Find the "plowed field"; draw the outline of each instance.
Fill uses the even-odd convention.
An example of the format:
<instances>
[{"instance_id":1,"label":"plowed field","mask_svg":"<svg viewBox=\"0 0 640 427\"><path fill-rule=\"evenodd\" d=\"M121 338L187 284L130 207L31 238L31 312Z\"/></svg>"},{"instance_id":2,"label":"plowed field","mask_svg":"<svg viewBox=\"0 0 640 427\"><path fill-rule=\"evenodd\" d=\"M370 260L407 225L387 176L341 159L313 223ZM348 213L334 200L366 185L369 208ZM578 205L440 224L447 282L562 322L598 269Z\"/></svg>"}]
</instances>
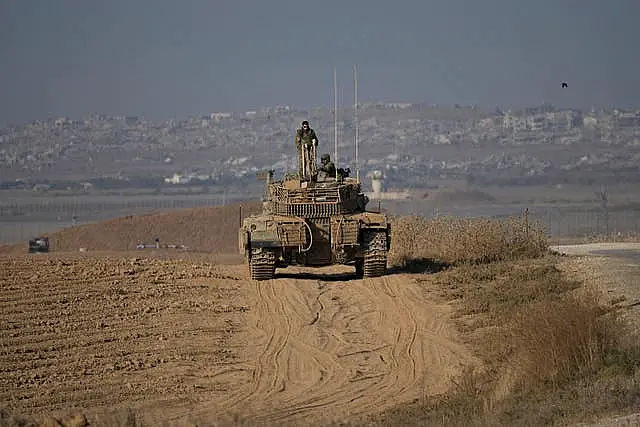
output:
<instances>
[{"instance_id":1,"label":"plowed field","mask_svg":"<svg viewBox=\"0 0 640 427\"><path fill-rule=\"evenodd\" d=\"M178 424L186 420L229 421L271 425L287 422L309 424L352 418L449 389L451 377L476 360L460 342L450 319L451 307L426 291L429 287L402 273L375 279L355 279L349 267L330 267L303 272L293 268L283 270L274 281L250 282L244 265L215 263L184 253L181 259L133 253L53 253L36 255L6 255L0 258L0 400L11 413L28 415L48 413L59 416L77 407L91 420L113 420L126 408L132 408L137 419L155 422L160 420Z\"/></svg>"}]
</instances>

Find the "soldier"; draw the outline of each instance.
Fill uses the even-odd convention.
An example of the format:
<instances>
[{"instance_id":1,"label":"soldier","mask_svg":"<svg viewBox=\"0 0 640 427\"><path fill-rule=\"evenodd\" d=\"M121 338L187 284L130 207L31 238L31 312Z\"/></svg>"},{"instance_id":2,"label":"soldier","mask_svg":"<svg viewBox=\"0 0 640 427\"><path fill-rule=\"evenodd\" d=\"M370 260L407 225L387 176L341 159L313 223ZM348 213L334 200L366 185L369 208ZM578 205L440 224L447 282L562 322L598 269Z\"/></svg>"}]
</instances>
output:
<instances>
[{"instance_id":1,"label":"soldier","mask_svg":"<svg viewBox=\"0 0 640 427\"><path fill-rule=\"evenodd\" d=\"M319 171L323 172L325 178L326 177L335 177L336 175L336 169L334 164L331 160L329 154L323 154L321 158L321 164L319 170Z\"/></svg>"},{"instance_id":2,"label":"soldier","mask_svg":"<svg viewBox=\"0 0 640 427\"><path fill-rule=\"evenodd\" d=\"M301 123L301 128L296 131L296 145L298 150L299 162L299 174L300 178L315 179L317 175L316 152L318 141L314 130L309 125L309 121L305 120Z\"/></svg>"}]
</instances>

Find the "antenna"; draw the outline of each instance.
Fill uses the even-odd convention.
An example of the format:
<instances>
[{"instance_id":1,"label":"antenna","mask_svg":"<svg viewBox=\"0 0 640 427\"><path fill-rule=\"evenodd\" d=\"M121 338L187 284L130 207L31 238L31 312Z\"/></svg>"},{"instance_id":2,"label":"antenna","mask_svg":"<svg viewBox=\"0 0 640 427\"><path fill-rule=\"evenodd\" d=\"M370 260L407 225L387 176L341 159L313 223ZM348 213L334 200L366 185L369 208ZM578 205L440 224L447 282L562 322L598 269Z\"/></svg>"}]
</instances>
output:
<instances>
[{"instance_id":1,"label":"antenna","mask_svg":"<svg viewBox=\"0 0 640 427\"><path fill-rule=\"evenodd\" d=\"M355 156L356 178L358 183L360 182L359 175L359 168L358 145L358 98L357 93L358 95L357 76L357 63L354 66L354 118L355 136L354 135L355 142Z\"/></svg>"},{"instance_id":2,"label":"antenna","mask_svg":"<svg viewBox=\"0 0 640 427\"><path fill-rule=\"evenodd\" d=\"M335 66L334 69L334 139L335 143L334 152L334 165L338 160L338 129L337 125L338 117L338 113L337 90L337 74ZM336 169L335 178L338 179L337 167Z\"/></svg>"}]
</instances>

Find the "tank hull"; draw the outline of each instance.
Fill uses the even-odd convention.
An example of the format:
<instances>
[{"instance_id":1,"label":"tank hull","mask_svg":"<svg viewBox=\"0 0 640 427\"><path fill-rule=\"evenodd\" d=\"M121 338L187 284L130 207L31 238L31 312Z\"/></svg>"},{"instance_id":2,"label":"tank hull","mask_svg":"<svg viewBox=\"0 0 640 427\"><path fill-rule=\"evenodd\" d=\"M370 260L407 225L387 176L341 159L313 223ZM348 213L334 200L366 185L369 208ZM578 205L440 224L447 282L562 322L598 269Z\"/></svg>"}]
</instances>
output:
<instances>
[{"instance_id":1,"label":"tank hull","mask_svg":"<svg viewBox=\"0 0 640 427\"><path fill-rule=\"evenodd\" d=\"M252 279L265 280L273 278L277 268L285 268L291 265L310 267L318 267L338 264L355 266L356 275L364 277L376 277L385 274L387 255L390 245L390 225L385 214L365 211L366 198L360 191L360 184L354 181L347 182L329 181L313 186L306 185L302 182L277 182L268 185L268 197L262 213L244 219L239 236L240 251L248 264Z\"/></svg>"}]
</instances>

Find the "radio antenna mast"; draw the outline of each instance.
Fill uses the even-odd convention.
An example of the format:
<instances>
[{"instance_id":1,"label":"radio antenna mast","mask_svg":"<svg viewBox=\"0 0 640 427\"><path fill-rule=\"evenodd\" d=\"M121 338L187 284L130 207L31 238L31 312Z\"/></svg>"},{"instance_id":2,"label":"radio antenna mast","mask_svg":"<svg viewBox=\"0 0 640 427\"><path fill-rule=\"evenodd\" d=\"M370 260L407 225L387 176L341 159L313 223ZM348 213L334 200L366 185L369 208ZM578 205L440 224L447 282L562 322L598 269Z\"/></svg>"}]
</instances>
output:
<instances>
[{"instance_id":1,"label":"radio antenna mast","mask_svg":"<svg viewBox=\"0 0 640 427\"><path fill-rule=\"evenodd\" d=\"M338 121L338 113L337 90L337 74L335 66L334 68L334 139L335 143L334 152L334 164L336 164L338 160L338 129L337 125ZM335 175L336 181L338 178L337 167L336 170Z\"/></svg>"},{"instance_id":2,"label":"radio antenna mast","mask_svg":"<svg viewBox=\"0 0 640 427\"><path fill-rule=\"evenodd\" d=\"M354 66L354 121L355 133L354 137L355 141L355 156L356 176L357 182L360 183L359 174L359 168L358 145L358 96L357 73L357 63Z\"/></svg>"}]
</instances>

